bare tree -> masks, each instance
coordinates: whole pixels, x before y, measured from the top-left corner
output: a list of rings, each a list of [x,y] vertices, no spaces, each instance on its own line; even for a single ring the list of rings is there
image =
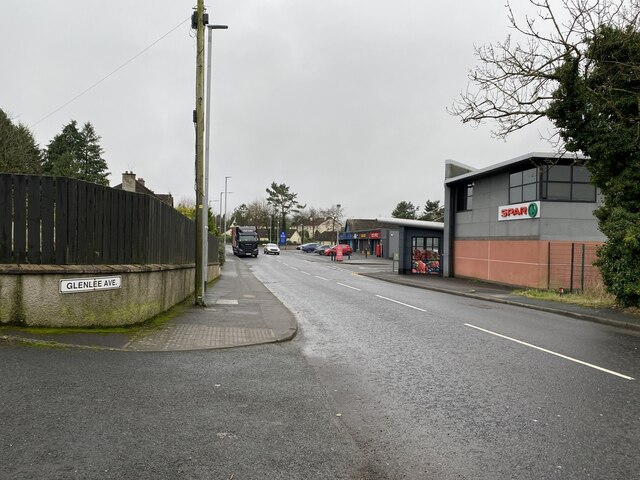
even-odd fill
[[[584,55],[589,39],[594,37],[600,27],[606,25],[622,28],[637,24],[640,13],[640,0],[529,0],[529,4],[537,10],[536,16],[519,19],[514,12],[511,1],[507,1],[508,21],[515,33],[502,42],[474,48],[479,64],[468,73],[469,85],[449,110],[451,114],[459,116],[464,123],[478,124],[488,120],[496,122],[497,126],[492,133],[500,139],[547,116],[548,107],[558,86],[558,69],[570,58],[578,59],[577,66],[587,72],[591,65]]]
[[[340,204],[334,205],[326,209],[320,211],[323,216],[328,219],[331,219],[333,227],[332,229],[336,235],[336,243],[338,243],[338,230],[340,229],[342,216],[343,215],[342,208]]]

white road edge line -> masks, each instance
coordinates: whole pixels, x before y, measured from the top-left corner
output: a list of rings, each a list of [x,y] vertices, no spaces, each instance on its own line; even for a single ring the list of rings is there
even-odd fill
[[[464,325],[490,334],[502,338],[536,349],[543,352],[548,353],[573,362],[595,369],[629,380],[635,380],[634,378],[629,376],[588,363],[571,357],[536,346],[516,339],[469,324],[465,323]]]
[[[361,289],[345,284],[338,282],[337,283],[337,284],[342,286],[348,288],[359,291],[361,291]]]
[[[422,312],[427,312],[427,310],[422,309],[405,303],[386,297],[379,295],[374,295],[377,297],[391,302],[405,306]]]
[[[327,278],[315,275],[316,278],[326,281],[328,281],[328,279]]]
[[[300,273],[307,275],[311,275],[311,274],[305,271],[300,270]]]

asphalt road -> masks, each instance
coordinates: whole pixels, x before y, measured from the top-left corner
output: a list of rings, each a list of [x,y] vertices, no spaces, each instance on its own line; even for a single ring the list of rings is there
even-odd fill
[[[0,478],[5,479],[308,479],[625,479],[638,478],[640,433],[639,381],[640,373],[640,335],[555,315],[404,287],[356,275],[352,271],[376,267],[339,265],[292,250],[281,255],[240,260],[297,315],[299,335],[289,343],[226,350],[164,353],[52,350],[19,346],[0,347]]]
[[[0,408],[0,476],[3,480],[38,479],[293,479],[385,478],[369,475],[372,469],[340,422],[312,368],[302,360],[298,349],[291,345],[265,345],[231,350],[165,353],[133,353],[100,351],[46,350],[23,347],[0,348],[0,377],[2,381]]]
[[[369,458],[379,458],[394,471],[410,478],[467,479],[523,478],[619,479],[640,478],[640,460],[636,450],[640,442],[640,414],[638,380],[640,376],[640,337],[635,333],[537,311],[467,299],[382,282],[352,274],[359,266],[346,266],[296,252],[288,252],[280,257],[263,259],[252,270],[296,315],[300,328],[297,341],[306,359],[313,365],[346,426]]]

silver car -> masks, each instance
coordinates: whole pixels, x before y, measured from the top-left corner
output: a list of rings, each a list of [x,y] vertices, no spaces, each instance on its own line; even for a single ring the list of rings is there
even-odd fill
[[[264,245],[264,254],[271,254],[278,255],[280,254],[280,250],[278,246],[273,243],[269,243]]]

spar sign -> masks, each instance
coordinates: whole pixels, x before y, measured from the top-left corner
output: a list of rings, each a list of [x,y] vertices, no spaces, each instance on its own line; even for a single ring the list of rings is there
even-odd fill
[[[527,219],[540,218],[540,201],[524,203],[514,205],[500,206],[498,210],[498,221],[515,220]]]

